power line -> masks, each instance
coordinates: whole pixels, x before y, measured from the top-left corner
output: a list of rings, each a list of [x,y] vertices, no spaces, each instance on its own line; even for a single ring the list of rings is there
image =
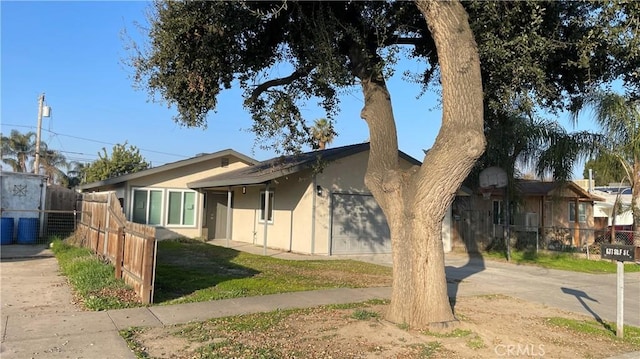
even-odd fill
[[[117,144],[108,142],[70,135],[58,133],[47,129],[42,129],[42,131],[48,132],[57,136],[62,136],[86,141],[114,146]],[[176,157],[185,158],[189,158],[189,156],[171,153],[140,148],[137,148],[142,151]],[[2,126],[22,127],[27,128],[34,128],[34,126],[21,125],[13,124],[2,124]],[[60,151],[63,152],[65,151]]]

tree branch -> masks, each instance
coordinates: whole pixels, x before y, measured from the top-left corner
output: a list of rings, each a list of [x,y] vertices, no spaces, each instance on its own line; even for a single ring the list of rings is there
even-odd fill
[[[385,41],[384,46],[394,45],[412,45],[416,46],[424,42],[424,38],[420,37],[404,37],[394,36],[389,38]]]
[[[252,92],[250,98],[251,102],[255,101],[262,93],[272,87],[280,86],[289,84],[296,80],[301,78],[309,74],[309,71],[305,69],[297,69],[290,75],[286,77],[282,78],[273,79],[265,82],[257,86]]]

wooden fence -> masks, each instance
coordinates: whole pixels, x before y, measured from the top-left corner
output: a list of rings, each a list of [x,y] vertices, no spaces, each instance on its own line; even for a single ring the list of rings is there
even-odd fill
[[[116,278],[122,278],[125,282],[133,287],[141,302],[147,304],[153,302],[155,271],[155,262],[157,250],[155,235],[155,228],[127,221],[117,198],[113,192],[99,193],[83,194],[81,205],[81,215],[76,232],[76,237],[81,245],[106,258],[114,265]]]

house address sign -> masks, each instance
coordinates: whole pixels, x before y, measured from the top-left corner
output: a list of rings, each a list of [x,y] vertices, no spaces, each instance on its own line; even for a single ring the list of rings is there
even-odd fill
[[[620,261],[633,261],[637,258],[636,253],[637,249],[635,246],[629,245],[621,245],[605,244],[601,244],[601,257],[604,259],[610,259]]]

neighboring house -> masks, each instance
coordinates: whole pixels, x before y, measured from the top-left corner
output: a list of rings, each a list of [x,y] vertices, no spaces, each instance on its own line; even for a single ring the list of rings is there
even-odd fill
[[[525,232],[530,232],[535,240],[536,234],[541,243],[558,241],[565,245],[578,246],[594,241],[594,202],[604,199],[589,192],[573,182],[546,182],[534,180],[516,180],[515,189],[515,202],[510,210],[511,215],[510,230],[514,234]],[[473,213],[476,224],[467,232],[476,234],[474,241],[481,242],[480,247],[485,247],[493,240],[497,238],[504,238],[505,218],[504,189],[494,189],[482,196],[478,195],[473,198],[469,205],[469,211]]]
[[[596,217],[607,217],[607,226],[612,226],[614,221],[613,214],[613,209],[617,199],[621,202],[621,207],[615,217],[615,227],[630,230],[633,224],[633,218],[631,210],[631,200],[632,194],[631,187],[618,186],[614,187],[606,186],[608,187],[596,187],[593,193],[603,198],[605,200],[595,202],[595,213]]]
[[[209,232],[208,238],[229,238],[236,241],[301,253],[328,255],[344,254],[389,253],[391,249],[390,235],[385,216],[365,185],[364,180],[369,152],[369,143],[359,144],[270,159],[253,166],[240,169],[201,180],[188,183],[188,187],[204,193],[209,205],[207,218],[216,223],[216,233]],[[422,164],[417,160],[399,151],[400,165],[405,169]],[[448,245],[449,215],[443,227],[443,239]]]
[[[122,206],[128,221],[157,226],[156,234],[158,239],[181,237],[207,237],[208,222],[203,215],[206,203],[204,195],[186,186],[187,182],[192,182],[218,174],[254,165],[259,162],[236,151],[228,149],[222,151],[206,154],[156,167],[134,173],[86,184],[80,186],[81,192],[93,192],[114,191]]]

